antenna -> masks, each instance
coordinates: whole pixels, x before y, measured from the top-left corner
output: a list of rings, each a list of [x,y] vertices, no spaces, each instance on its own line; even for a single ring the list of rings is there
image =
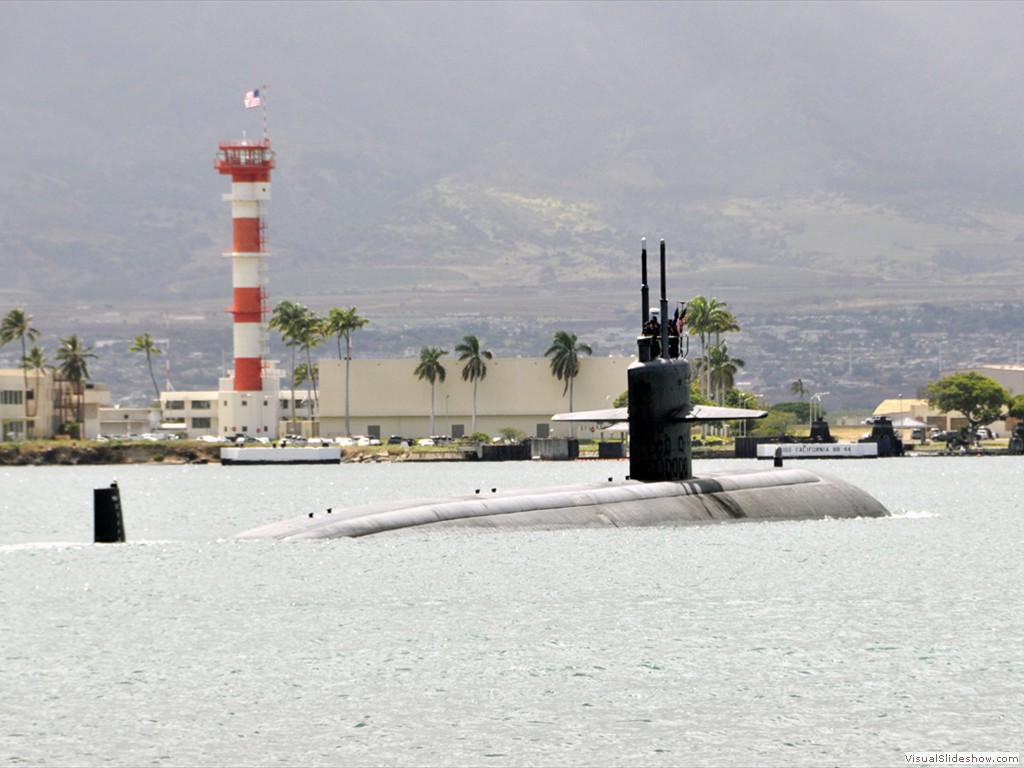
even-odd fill
[[[660,242],[660,315],[661,331],[661,355],[662,359],[668,360],[670,356],[668,338],[668,305],[666,287],[666,246],[663,238]]]
[[[642,282],[641,291],[642,305],[641,330],[645,327],[650,318],[649,295],[647,264],[646,238],[641,238],[642,248],[641,258],[642,266]]]

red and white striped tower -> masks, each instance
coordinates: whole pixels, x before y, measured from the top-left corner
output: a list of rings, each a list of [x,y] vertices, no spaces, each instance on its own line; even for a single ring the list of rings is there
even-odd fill
[[[232,261],[233,302],[227,311],[233,315],[234,370],[232,381],[222,383],[219,420],[222,433],[246,432],[259,435],[276,436],[278,425],[278,382],[274,380],[266,359],[267,292],[264,265],[265,226],[264,214],[271,197],[270,176],[275,164],[275,156],[265,136],[262,141],[229,141],[220,143],[214,166],[222,174],[232,176],[231,193],[223,195],[223,200],[231,202],[233,239],[231,251],[223,254]]]
[[[227,310],[233,314],[234,362],[234,390],[238,392],[262,392],[263,386],[266,310],[266,290],[263,267],[265,223],[263,216],[263,205],[270,200],[270,172],[275,166],[274,153],[267,138],[259,142],[221,142],[215,165],[219,172],[232,177],[232,192],[223,198],[232,204],[233,251],[224,254],[232,259],[233,305]]]

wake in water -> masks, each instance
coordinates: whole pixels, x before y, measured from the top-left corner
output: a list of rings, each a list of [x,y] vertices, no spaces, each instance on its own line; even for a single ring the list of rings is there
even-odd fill
[[[915,510],[899,509],[892,512],[890,519],[910,519],[933,518],[941,517],[938,513],[921,510]]]

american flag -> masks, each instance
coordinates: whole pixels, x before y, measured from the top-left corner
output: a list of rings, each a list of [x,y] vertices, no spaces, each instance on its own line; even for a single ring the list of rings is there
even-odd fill
[[[244,101],[246,109],[257,108],[261,106],[261,99],[258,89],[246,93]]]

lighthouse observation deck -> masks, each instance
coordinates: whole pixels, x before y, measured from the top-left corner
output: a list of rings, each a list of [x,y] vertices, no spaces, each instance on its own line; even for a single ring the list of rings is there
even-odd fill
[[[275,167],[275,153],[270,148],[269,138],[258,142],[246,141],[227,141],[219,143],[219,149],[213,165],[221,174],[230,175],[237,181],[268,181],[271,169]]]

